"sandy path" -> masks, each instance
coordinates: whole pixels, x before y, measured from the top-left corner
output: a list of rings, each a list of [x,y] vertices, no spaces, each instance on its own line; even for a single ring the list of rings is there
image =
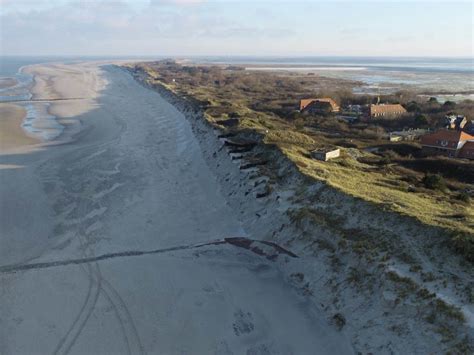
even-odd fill
[[[150,250],[205,242],[229,236],[245,235],[237,217],[228,205],[202,155],[188,123],[182,115],[157,94],[142,87],[123,71],[107,66],[102,73],[92,65],[73,65],[68,69],[51,66],[42,69],[52,87],[49,93],[59,93],[83,78],[86,86],[92,87],[105,78],[109,84],[103,90],[97,104],[74,108],[85,130],[76,142],[25,155],[0,157],[0,164],[21,165],[24,169],[0,169],[2,205],[9,209],[8,218],[2,220],[0,282],[0,353],[111,354],[155,353],[160,354],[248,353],[253,354],[338,354],[351,353],[350,345],[305,298],[287,285],[271,261],[231,245],[216,245],[134,257],[117,257],[105,260],[92,259],[95,255],[136,250]],[[1,271],[5,265],[46,262],[91,257],[90,262],[8,273]]]

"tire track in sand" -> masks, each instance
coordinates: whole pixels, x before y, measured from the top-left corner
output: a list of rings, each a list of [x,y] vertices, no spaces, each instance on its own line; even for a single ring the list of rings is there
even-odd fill
[[[83,306],[76,317],[71,326],[64,336],[58,344],[54,352],[55,355],[64,355],[68,354],[76,342],[85,327],[97,304],[100,294],[104,296],[106,301],[110,304],[119,323],[123,335],[123,339],[126,346],[127,354],[143,354],[144,352],[134,323],[127,306],[119,294],[108,281],[103,278],[99,265],[96,261],[85,266],[81,265],[82,270],[86,273],[89,279],[89,289],[91,289],[92,285],[96,285],[94,297],[91,301],[88,293]],[[83,254],[85,257],[88,251],[90,256],[93,253],[90,248],[86,246],[86,243],[83,238],[79,236],[78,238],[84,250]]]
[[[90,262],[87,266],[81,265],[81,268],[87,276],[89,281],[88,293],[82,306],[71,325],[54,350],[54,354],[68,354],[83,331],[95,309],[101,293],[108,304],[109,303],[120,326],[126,348],[127,354],[144,353],[135,325],[128,309],[125,303],[118,293],[109,282],[102,277],[100,268],[98,262]],[[61,224],[75,227],[82,231],[87,231],[95,217],[87,215],[85,217],[79,218],[64,218]],[[75,238],[79,241],[82,258],[93,258],[95,255],[93,250],[88,243],[89,241],[86,235],[76,234]],[[93,164],[96,157],[106,152],[107,148],[86,155],[78,161],[82,164]],[[62,188],[62,194],[72,196],[69,189]],[[89,197],[82,201],[77,201],[77,205],[89,203]],[[98,194],[98,198],[93,198],[93,203],[108,194]],[[94,180],[93,185],[103,182]],[[62,184],[62,186],[71,186],[68,184]],[[117,164],[113,166],[116,168]]]
[[[94,280],[91,273],[87,275],[89,275],[90,287],[96,286],[94,292],[93,298],[87,297],[86,301],[69,329],[64,336],[60,341],[54,350],[53,354],[57,355],[62,354],[68,354],[70,350],[76,341],[86,324],[92,314],[100,295],[101,285],[101,280],[99,279]],[[92,267],[89,263],[88,268],[92,271]]]

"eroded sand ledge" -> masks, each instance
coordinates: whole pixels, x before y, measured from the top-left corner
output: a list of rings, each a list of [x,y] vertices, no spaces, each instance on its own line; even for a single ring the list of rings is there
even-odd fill
[[[77,102],[57,108],[57,114],[80,122],[85,128],[69,142],[26,154],[1,156],[1,163],[6,166],[21,165],[21,169],[0,169],[2,208],[0,296],[0,353],[114,353],[219,353],[293,353],[342,354],[354,352],[350,342],[307,297],[288,284],[277,266],[278,260],[284,265],[290,262],[291,256],[279,253],[267,259],[268,245],[259,246],[265,253],[249,251],[228,243],[216,245],[213,241],[232,236],[260,236],[242,224],[236,209],[228,203],[227,190],[222,188],[208,165],[188,122],[179,112],[156,93],[141,86],[127,73],[117,67],[78,64],[58,67],[36,67],[39,83],[43,71],[50,87],[46,92],[51,95],[67,96],[61,83],[72,72],[72,83],[92,76],[110,83],[98,92],[91,107],[76,107]],[[144,253],[133,258],[126,255],[138,251],[166,250],[166,253]],[[178,246],[190,246],[211,242],[198,248],[172,248]],[[48,265],[30,268],[21,265]]]

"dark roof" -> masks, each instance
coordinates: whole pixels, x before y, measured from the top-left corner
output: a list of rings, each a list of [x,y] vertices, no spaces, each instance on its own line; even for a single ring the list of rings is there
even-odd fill
[[[339,107],[335,101],[331,98],[312,98],[308,99],[304,99],[300,100],[300,110],[304,110],[306,108],[310,105],[316,102],[326,103],[330,104],[332,110],[334,111],[338,111]]]

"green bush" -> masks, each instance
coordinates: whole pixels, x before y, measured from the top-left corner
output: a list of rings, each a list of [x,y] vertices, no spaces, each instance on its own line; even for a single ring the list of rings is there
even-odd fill
[[[302,130],[304,127],[305,122],[304,119],[300,118],[297,118],[294,122],[295,128],[298,130]]]
[[[456,103],[451,101],[446,101],[443,105],[443,109],[446,110],[451,110],[455,108],[456,107]]]
[[[429,174],[425,175],[422,181],[425,187],[434,190],[438,190],[442,191],[446,190],[446,183],[444,179],[441,175],[437,174]]]
[[[463,202],[468,203],[470,202],[470,195],[466,192],[460,192],[462,193],[458,194],[457,199]]]

